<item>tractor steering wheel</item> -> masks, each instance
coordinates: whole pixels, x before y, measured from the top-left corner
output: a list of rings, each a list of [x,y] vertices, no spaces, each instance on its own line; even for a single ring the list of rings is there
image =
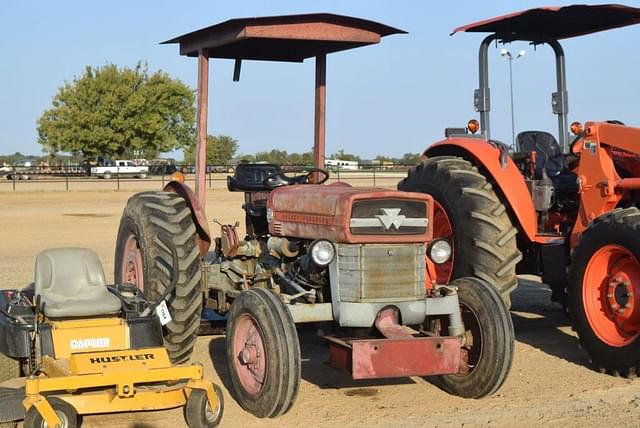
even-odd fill
[[[322,176],[316,184],[321,184],[327,181],[329,177],[329,174],[327,170],[316,168],[310,168],[302,167],[288,170],[289,171],[276,171],[269,174],[263,179],[263,184],[270,188],[275,188],[284,185],[305,184],[309,184],[313,174],[317,173]],[[298,174],[292,177],[287,176],[286,173],[301,173],[303,174]]]

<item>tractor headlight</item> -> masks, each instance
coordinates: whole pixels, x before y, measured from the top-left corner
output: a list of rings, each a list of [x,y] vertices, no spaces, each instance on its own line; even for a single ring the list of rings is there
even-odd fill
[[[335,256],[335,247],[330,241],[322,239],[323,240],[317,240],[313,242],[310,247],[309,252],[314,263],[320,267],[324,267],[330,264],[333,260]]]
[[[444,239],[439,239],[434,241],[429,245],[427,250],[429,258],[436,264],[443,264],[450,260],[452,253],[452,249],[451,245],[448,240]]]

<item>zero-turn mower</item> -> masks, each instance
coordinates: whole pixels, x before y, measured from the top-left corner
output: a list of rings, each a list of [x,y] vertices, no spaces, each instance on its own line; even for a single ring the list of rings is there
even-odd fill
[[[203,379],[203,367],[199,364],[173,366],[163,345],[162,326],[169,318],[165,299],[174,287],[167,288],[167,293],[151,305],[137,287],[120,284],[107,287],[102,266],[96,254],[90,250],[81,248],[60,248],[43,251],[36,257],[34,285],[22,290],[0,290],[0,352],[4,355],[0,362],[2,375],[17,374],[21,369],[25,375],[24,388],[0,389],[0,423],[24,418],[25,427],[60,427],[68,428],[80,426],[80,415],[131,411],[167,409],[184,406],[186,422],[191,427],[214,427],[219,423],[223,412],[223,396],[217,386]]]

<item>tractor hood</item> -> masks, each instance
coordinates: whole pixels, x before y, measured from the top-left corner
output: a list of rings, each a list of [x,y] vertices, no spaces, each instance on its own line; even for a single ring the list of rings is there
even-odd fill
[[[272,235],[308,239],[327,239],[334,242],[349,243],[393,243],[426,242],[432,239],[432,223],[433,204],[431,196],[419,193],[401,192],[378,188],[355,188],[343,183],[336,183],[331,185],[318,185],[310,184],[281,187],[271,192],[267,204],[267,217],[269,224],[269,231]]]

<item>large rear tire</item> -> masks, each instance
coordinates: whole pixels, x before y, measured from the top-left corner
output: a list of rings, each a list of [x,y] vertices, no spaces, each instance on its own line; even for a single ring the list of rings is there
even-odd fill
[[[173,319],[164,328],[164,344],[173,363],[180,363],[189,359],[196,341],[203,301],[203,295],[200,284],[201,279],[200,260],[196,229],[192,219],[191,212],[184,199],[175,193],[165,192],[142,192],[130,198],[122,216],[116,242],[115,261],[115,283],[132,283],[142,290],[147,298],[153,302],[160,298],[172,281],[177,276],[176,290],[166,299]],[[177,258],[177,271],[174,271],[173,249]]]
[[[448,238],[453,248],[453,256],[449,263],[434,266],[438,282],[445,283],[460,277],[477,277],[495,286],[508,306],[510,305],[510,294],[517,285],[516,265],[522,258],[516,242],[517,229],[513,225],[505,207],[488,181],[471,163],[459,157],[451,156],[440,156],[430,158],[410,170],[408,176],[398,184],[398,190],[428,193],[435,199],[434,226],[434,238]]]
[[[443,375],[439,377],[445,390],[454,395],[466,398],[479,399],[493,394],[500,388],[506,379],[512,365],[515,339],[512,321],[508,309],[493,286],[476,278],[458,278],[451,283],[458,287],[458,295],[462,318],[465,326],[465,341],[461,350],[462,356],[460,373],[452,375]]]
[[[569,271],[569,311],[573,326],[579,337],[580,342],[599,371],[627,377],[633,377],[640,373],[640,240],[640,209],[633,208],[617,209],[598,218],[583,232],[575,249]]]
[[[231,391],[234,397],[243,408],[257,417],[277,417],[287,412],[292,406],[298,394],[301,371],[301,363],[300,346],[296,328],[290,313],[280,299],[272,291],[255,288],[242,293],[234,301],[228,314],[227,335],[227,355],[232,384]]]

